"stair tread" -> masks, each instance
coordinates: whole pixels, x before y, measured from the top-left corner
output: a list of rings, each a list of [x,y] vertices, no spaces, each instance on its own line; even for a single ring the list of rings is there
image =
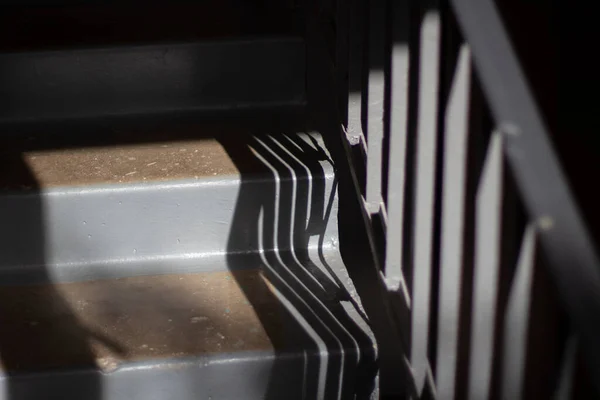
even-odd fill
[[[124,184],[189,179],[215,178],[236,175],[269,173],[264,165],[248,152],[248,136],[252,134],[252,129],[192,123],[165,127],[127,128],[81,128],[81,137],[88,137],[87,143],[78,143],[74,146],[65,143],[57,145],[56,137],[47,130],[40,129],[26,134],[0,137],[0,190],[17,190],[40,189],[65,186],[82,186],[104,184]],[[318,153],[305,153],[309,162],[318,161]]]
[[[50,151],[32,151],[24,154],[24,161],[34,176],[36,187],[43,188],[62,186],[81,186],[97,184],[128,183],[146,181],[158,181],[191,178],[197,179],[222,175],[234,175],[239,172],[219,142],[214,139],[198,139],[194,140],[145,144],[134,146],[95,147],[79,149],[62,149]],[[11,184],[7,180],[4,184],[5,189],[14,188],[15,182]],[[23,187],[28,187],[26,182]]]
[[[282,340],[272,335],[283,335],[285,318],[281,307],[272,294],[257,268],[234,272],[217,272],[181,275],[151,276],[50,285],[0,287],[0,362],[6,372],[34,371],[49,368],[94,366],[103,369],[113,369],[122,362],[140,361],[159,358],[179,358],[221,352],[258,351],[272,350]]]

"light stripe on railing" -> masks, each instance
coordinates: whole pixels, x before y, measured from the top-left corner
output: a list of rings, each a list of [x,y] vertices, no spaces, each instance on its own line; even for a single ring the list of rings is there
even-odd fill
[[[570,335],[572,336],[568,339],[563,358],[562,367],[560,371],[557,388],[554,398],[554,400],[568,400],[572,398],[573,382],[575,373],[577,352],[577,341],[575,333]]]
[[[385,108],[385,78],[384,67],[386,56],[385,36],[386,32],[386,13],[387,9],[385,0],[369,0],[368,59],[369,63],[368,84],[367,130],[366,135],[368,147],[367,154],[367,181],[366,196],[367,206],[371,213],[378,211],[382,200],[382,175],[383,139]]]
[[[441,25],[439,12],[432,8],[424,14],[421,25],[421,48],[419,64],[417,139],[417,145],[415,177],[416,186],[414,202],[415,215],[413,220],[414,250],[412,265],[412,306],[411,359],[417,390],[422,390],[428,365],[428,348],[431,278],[432,248],[433,232],[437,129],[438,85],[440,59]]]
[[[501,230],[503,162],[502,157],[502,135],[498,132],[494,132],[490,141],[477,197],[476,214],[475,256],[473,294],[472,322],[469,373],[469,385],[468,398],[474,400],[488,398],[490,391],[490,385],[492,369],[492,362],[494,358],[494,345],[495,315],[497,298],[498,278],[500,263],[500,240]]]
[[[348,83],[349,87],[348,104],[348,108],[347,135],[352,145],[357,144],[364,139],[362,125],[362,101],[363,95],[362,91],[363,71],[363,55],[366,35],[364,14],[366,9],[366,2],[362,0],[350,0],[349,12],[350,28],[348,33],[349,37],[348,50]]]

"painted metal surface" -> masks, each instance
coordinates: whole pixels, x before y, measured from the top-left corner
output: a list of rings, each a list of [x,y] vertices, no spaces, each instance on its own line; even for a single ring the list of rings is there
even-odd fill
[[[351,87],[348,125],[344,135],[345,155],[361,210],[354,211],[357,218],[362,214],[366,232],[361,238],[370,242],[366,248],[373,267],[386,279],[369,281],[380,286],[394,306],[391,317],[389,304],[382,300],[379,312],[366,309],[371,319],[382,318],[379,328],[392,321],[398,329],[378,345],[391,352],[402,353],[380,368],[393,368],[400,377],[408,371],[407,389],[416,398],[486,398],[498,394],[507,398],[524,398],[537,392],[567,398],[584,386],[581,370],[574,369],[575,345],[566,343],[563,332],[550,335],[541,343],[532,338],[547,329],[553,332],[563,326],[562,312],[555,302],[560,298],[573,323],[578,349],[584,356],[591,377],[599,374],[598,336],[600,331],[600,270],[597,253],[579,212],[493,0],[452,0],[439,2],[410,2],[408,46],[409,71],[407,89],[397,80],[398,53],[404,43],[393,35],[406,18],[392,13],[385,22],[390,46],[383,62],[392,72],[382,76],[374,63],[363,63],[362,82]],[[380,143],[377,138],[372,142],[367,129],[364,153],[353,151],[364,127],[391,126],[389,145],[387,189],[379,184]],[[350,77],[355,63],[353,49],[359,49],[383,28],[373,24],[382,9],[370,10],[371,14],[362,15],[367,32],[348,30]],[[388,114],[384,104],[363,100],[375,91],[370,82],[381,81],[394,100]],[[548,385],[543,377],[562,376],[559,387]],[[359,177],[366,161],[367,167],[365,194]],[[388,196],[381,209],[372,206],[372,199]],[[408,91],[407,109],[394,111],[395,104],[400,104]],[[376,289],[358,289],[363,298],[372,296]],[[410,298],[401,299],[402,282],[406,282]],[[354,6],[355,11],[376,3],[366,1]],[[545,281],[546,268],[558,290]],[[539,257],[533,258],[535,243],[539,243]],[[402,124],[406,124],[406,146],[403,142]],[[549,261],[547,266],[536,262],[537,258]],[[403,331],[411,331],[408,344]],[[410,357],[408,368],[403,357]]]

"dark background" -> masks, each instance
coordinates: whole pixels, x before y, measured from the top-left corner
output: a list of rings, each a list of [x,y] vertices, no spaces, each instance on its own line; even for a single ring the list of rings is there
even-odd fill
[[[513,40],[514,45],[543,115],[568,178],[596,244],[600,243],[600,148],[598,96],[599,66],[597,53],[600,49],[599,20],[593,9],[593,2],[572,2],[553,0],[496,0]]]

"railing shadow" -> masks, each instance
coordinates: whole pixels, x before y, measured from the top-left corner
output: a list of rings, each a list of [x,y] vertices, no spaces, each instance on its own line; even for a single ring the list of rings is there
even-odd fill
[[[275,348],[276,356],[269,385],[269,398],[274,398],[278,382],[286,382],[288,372],[277,367],[283,352],[302,351],[305,365],[304,388],[303,398],[368,398],[373,384],[374,358],[372,341],[342,306],[341,300],[350,302],[351,298],[343,284],[329,267],[322,253],[323,237],[332,201],[325,203],[327,189],[325,172],[321,163],[327,154],[305,137],[284,134],[275,136],[257,136],[220,140],[241,173],[241,183],[228,246],[228,264],[233,274],[251,265],[260,265],[266,284],[286,309],[283,334],[281,326],[275,326],[260,311],[260,306],[253,297],[253,293],[246,294],[258,313]],[[316,256],[309,254],[309,239],[315,235],[321,235]],[[258,183],[255,171],[259,171],[263,177]],[[330,189],[330,196],[335,196],[335,186]],[[254,171],[250,174],[243,171]]]

